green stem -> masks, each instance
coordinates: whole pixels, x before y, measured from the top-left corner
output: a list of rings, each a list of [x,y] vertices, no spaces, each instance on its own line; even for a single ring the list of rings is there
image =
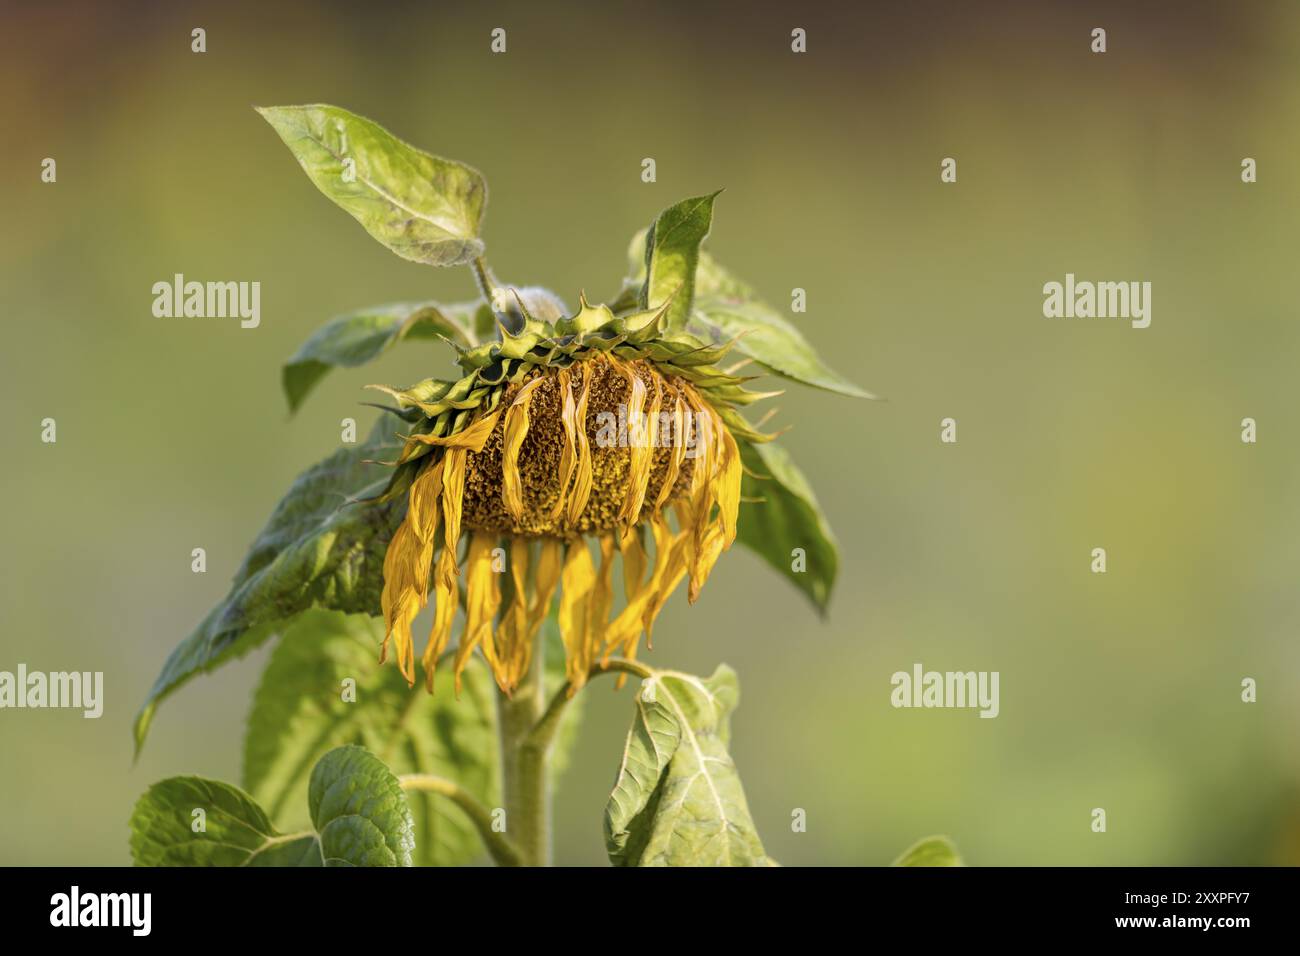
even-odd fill
[[[544,695],[544,642],[538,640],[534,648],[528,674],[511,697],[497,696],[507,827],[519,851],[523,865],[548,866],[551,861],[550,796],[548,770],[549,751],[572,693],[572,683],[565,682],[547,705]],[[615,672],[632,674],[644,679],[653,673],[647,666],[622,658],[613,658],[591,670],[589,677]]]
[[[492,816],[474,797],[453,781],[427,774],[411,774],[399,777],[399,782],[404,790],[430,792],[446,797],[462,809],[477,829],[495,862],[502,866],[519,866],[522,862],[522,856],[518,848],[502,834],[494,830]]]
[[[506,825],[521,853],[524,866],[550,866],[550,799],[547,765],[548,748],[529,744],[530,733],[544,712],[544,643],[539,639],[534,646],[528,673],[510,697],[498,695],[498,719],[501,747]]]
[[[489,305],[495,310],[497,306],[496,297],[499,291],[499,284],[483,256],[478,256],[470,264],[480,293]]]
[[[571,682],[566,681],[559,689],[542,715],[535,724],[529,734],[526,743],[532,749],[547,752],[559,728],[567,705],[573,694]],[[624,658],[611,658],[606,661],[593,667],[588,674],[588,680],[605,673],[618,673],[631,674],[644,680],[654,673],[650,668],[635,661]]]

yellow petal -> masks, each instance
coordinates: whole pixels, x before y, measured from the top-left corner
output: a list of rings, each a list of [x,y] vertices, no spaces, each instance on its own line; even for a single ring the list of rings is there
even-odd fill
[[[428,579],[428,563],[432,556],[432,547],[422,545],[411,530],[409,522],[403,521],[390,541],[385,555],[384,568],[384,585],[381,595],[381,608],[386,626],[385,637],[381,646],[380,661],[386,660],[389,641],[394,643],[399,669],[411,684],[414,680],[411,623],[422,605],[425,592],[418,589],[422,585],[427,591]],[[420,561],[426,562],[422,568]]]
[[[572,691],[576,691],[585,683],[590,666],[589,618],[588,609],[595,581],[595,573],[589,550],[584,540],[580,538],[571,542],[561,575],[561,595],[558,616],[560,631],[566,653],[566,674]]]
[[[545,379],[539,376],[521,387],[507,410],[503,428],[502,467],[502,501],[507,511],[517,522],[522,520],[524,509],[522,487],[518,466],[518,455],[529,430],[529,405],[532,393]]]
[[[460,676],[475,648],[482,642],[490,644],[492,623],[499,608],[501,597],[498,576],[493,567],[493,551],[498,540],[493,535],[478,533],[471,536],[466,559],[466,617],[465,626],[457,648],[454,664],[457,693],[460,687]]]
[[[418,434],[406,436],[408,442],[444,447],[450,449],[466,449],[477,453],[482,451],[496,424],[502,410],[499,407],[496,411],[481,417],[471,425],[451,436],[441,437],[430,434]]]
[[[653,622],[653,616],[671,591],[659,595],[670,569],[679,561],[684,564],[682,553],[687,536],[685,532],[674,535],[661,512],[651,516],[650,521],[656,544],[654,566],[648,579],[629,600],[607,629],[604,640],[606,657],[617,647],[626,655],[631,652],[645,627],[646,621]]]
[[[639,527],[635,526],[619,537],[619,544],[622,557],[625,599],[630,602],[638,591],[645,573],[648,557],[641,539]]]
[[[676,390],[673,385],[665,381],[665,387],[673,392],[676,398],[672,419],[672,438],[670,455],[662,483],[652,509],[658,511],[668,500],[676,483],[687,448],[686,435],[682,432],[686,426],[686,418],[685,414],[686,400],[684,394]]]
[[[708,553],[717,546],[715,542],[705,540],[712,525],[712,509],[720,491],[719,473],[723,450],[723,436],[726,431],[719,418],[710,406],[700,400],[697,411],[697,423],[701,435],[707,435],[707,453],[697,458],[694,465],[690,523],[692,527],[693,539],[689,548],[689,560],[691,583],[690,594],[697,596],[718,553]],[[738,508],[739,492],[737,487],[735,503]],[[733,530],[735,518],[731,518]]]
[[[410,592],[406,592],[387,613],[388,624],[385,638],[381,647],[380,664],[386,660],[388,647],[391,640],[395,650],[399,669],[410,685],[414,685],[412,623],[419,611],[419,605]]]
[[[403,592],[408,589],[411,578],[409,567],[415,553],[415,537],[405,519],[395,532],[389,542],[386,550],[383,568],[384,586],[381,595],[381,607],[386,621],[391,629],[394,611]]]
[[[656,557],[655,570],[647,601],[642,613],[641,624],[647,638],[647,645],[652,646],[653,625],[660,610],[680,582],[688,567],[687,558],[692,535],[689,529],[684,528],[675,534],[670,531],[666,518],[659,513],[651,520],[656,546]]]
[[[576,442],[576,403],[572,393],[571,380],[572,376],[568,369],[563,369],[558,373],[557,382],[562,402],[561,420],[565,441],[562,451],[559,472],[559,494],[550,515],[552,521],[558,520],[565,509],[567,493],[577,461]]]
[[[736,536],[743,470],[738,445],[734,437],[726,427],[719,422],[721,431],[722,447],[718,485],[719,520],[723,534],[723,550],[728,549],[734,542]]]
[[[503,614],[495,635],[490,630],[484,635],[483,648],[499,688],[505,693],[511,693],[523,676],[529,661],[527,635],[528,603],[527,585],[531,547],[527,538],[517,537],[512,539],[510,553],[510,570],[513,586],[513,593],[510,605]]]
[[[577,462],[574,484],[569,496],[567,508],[567,520],[570,525],[577,525],[586,506],[591,493],[593,481],[592,470],[592,456],[587,430],[587,411],[591,374],[588,363],[583,363],[583,377],[580,395],[575,412],[575,424],[577,444]]]
[[[428,692],[432,692],[436,662],[449,642],[459,600],[456,578],[457,574],[454,551],[445,546],[439,555],[437,572],[434,576],[435,601],[434,622],[422,659]]]
[[[563,562],[563,542],[557,538],[547,537],[542,540],[534,581],[534,594],[529,610],[527,635],[529,641],[535,640],[549,612],[551,601],[561,578]]]
[[[600,568],[588,606],[588,647],[586,654],[588,660],[594,660],[603,640],[613,602],[613,592],[612,577],[616,541],[613,534],[608,534],[601,537],[599,544],[600,550]]]
[[[694,557],[691,568],[691,578],[688,590],[688,602],[694,604],[713,566],[726,546],[725,535],[719,522],[715,522],[707,531],[698,552]]]
[[[644,502],[653,462],[659,411],[662,399],[662,393],[657,376],[655,380],[655,394],[646,410],[646,387],[632,366],[626,366],[626,372],[632,385],[627,414],[629,425],[629,480],[627,494],[619,513],[619,520],[628,525],[636,523],[639,519]]]
[[[692,525],[695,529],[697,549],[702,541],[704,530],[708,523],[714,499],[714,473],[717,454],[717,438],[714,418],[708,405],[696,395],[691,395],[691,405],[694,419],[695,445],[693,449],[693,462],[690,497],[693,514]]]
[[[406,522],[410,524],[417,538],[422,542],[427,542],[432,540],[437,527],[439,512],[439,500],[442,489],[443,462],[441,460],[425,467],[413,483],[409,491],[409,501]]]
[[[452,552],[454,565],[454,553],[460,537],[462,509],[467,453],[462,447],[447,450],[443,463],[443,483],[441,499],[445,547]]]

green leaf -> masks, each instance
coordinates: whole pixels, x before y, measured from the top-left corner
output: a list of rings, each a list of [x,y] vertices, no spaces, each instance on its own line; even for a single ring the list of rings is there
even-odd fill
[[[729,715],[738,701],[739,691],[735,673],[723,664],[707,679],[669,671],[656,671],[644,681],[636,697],[636,713],[625,747],[623,760],[605,812],[606,846],[613,864],[623,866],[748,866],[768,863],[748,809],[739,777],[726,747],[729,739]]]
[[[687,330],[707,341],[717,344],[736,339],[735,348],[773,374],[816,387],[854,397],[871,398],[875,396],[849,381],[823,363],[797,327],[760,299],[752,288],[724,269],[709,253],[700,252],[694,275],[694,302],[686,326]],[[633,237],[628,250],[630,273],[612,307],[617,313],[638,306],[630,291],[646,283],[646,229]]]
[[[934,836],[920,840],[902,853],[891,865],[909,867],[956,867],[964,864],[955,846],[948,838],[941,836]]]
[[[361,747],[349,746],[331,750],[315,765],[307,794],[313,828],[291,833],[277,831],[260,805],[245,792],[231,785],[194,776],[173,777],[155,784],[137,801],[130,823],[132,856],[138,866],[410,866],[415,834],[412,817],[398,780],[379,759]]]
[[[343,746],[330,751],[316,765],[310,778],[308,798],[312,821],[320,841],[321,852],[326,866],[411,866],[414,846],[414,823],[402,789],[396,777],[376,756],[360,746]]]
[[[788,579],[809,598],[820,613],[825,614],[838,571],[838,552],[836,540],[807,480],[784,449],[773,443],[752,444],[741,439],[738,443],[746,472],[743,476],[737,538]],[[793,551],[797,548],[803,551],[803,570],[795,570]]]
[[[482,661],[472,659],[463,674],[459,700],[455,695],[450,667],[439,667],[433,695],[409,687],[396,666],[378,664],[378,649],[384,635],[383,620],[320,610],[305,611],[282,636],[263,674],[248,721],[244,745],[244,785],[280,826],[292,827],[304,824],[308,771],[327,750],[345,744],[359,744],[372,751],[396,774],[430,774],[454,780],[487,808],[500,805],[500,789],[493,684]],[[406,794],[415,822],[417,866],[449,866],[469,863],[481,853],[481,843],[472,822],[447,798],[420,790]],[[344,680],[351,680],[352,701],[344,701]]]
[[[321,192],[353,216],[375,238],[404,259],[443,267],[464,264],[481,255],[484,247],[478,237],[488,189],[482,176],[469,166],[431,155],[398,139],[376,123],[340,108],[327,105],[260,107],[257,111],[272,125]]]
[[[661,212],[646,234],[644,261],[646,274],[640,297],[643,308],[656,309],[672,299],[662,326],[665,331],[683,330],[691,313],[700,247],[710,231],[713,203],[720,190],[712,194],[683,200]]]
[[[735,347],[773,373],[809,385],[853,397],[868,398],[875,397],[827,366],[795,326],[757,296],[753,289],[730,274],[707,254],[702,254],[696,279],[696,301],[689,328],[701,337],[714,342],[723,342],[740,336]]]
[[[135,720],[135,740],[138,753],[158,703],[188,680],[258,646],[302,611],[312,607],[378,615],[382,588],[382,566],[387,544],[403,516],[404,505],[400,500],[381,505],[357,503],[356,499],[380,493],[388,479],[388,469],[367,461],[394,457],[398,445],[391,422],[381,419],[365,444],[345,446],[298,477],[259,534],[234,579],[229,594],[170,655]]]
[[[425,339],[441,335],[466,348],[479,344],[474,332],[475,314],[482,304],[476,301],[447,305],[430,302],[394,303],[358,310],[332,319],[317,330],[282,368],[282,383],[291,412],[296,411],[321,378],[333,367],[357,367],[373,360],[397,342],[406,338]]]
[[[322,866],[322,858],[314,831],[283,834],[275,829],[260,806],[243,791],[231,785],[195,776],[178,776],[154,783],[136,803],[130,822],[132,858],[137,866]]]

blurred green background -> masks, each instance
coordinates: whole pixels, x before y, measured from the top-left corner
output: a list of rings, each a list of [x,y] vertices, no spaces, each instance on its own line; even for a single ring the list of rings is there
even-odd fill
[[[413,343],[366,370],[332,375],[292,422],[279,389],[279,364],[328,316],[379,301],[472,296],[468,271],[435,271],[396,259],[315,190],[251,104],[333,102],[373,118],[416,145],[477,165],[489,179],[488,256],[503,279],[600,297],[617,290],[629,236],[669,202],[724,186],[709,247],[782,309],[796,285],[809,293],[799,324],[832,364],[888,400],[869,404],[795,387],[779,400],[787,444],[810,476],[842,544],[841,580],[827,622],[747,551],[724,556],[694,609],[676,594],[658,624],[649,662],[707,673],[726,660],[742,678],[732,749],[768,851],[785,864],[882,864],[919,836],[947,832],[974,864],[1300,864],[1300,615],[1295,273],[1300,141],[1300,7],[1292,3],[1007,4],[897,3],[795,9],[795,5],[495,4],[6,4],[0,49],[1,337],[0,668],[104,670],[107,704],[98,722],[69,711],[0,711],[0,864],[125,863],[131,803],[156,778],[187,771],[237,781],[242,725],[265,650],[192,683],[163,705],[139,764],[132,766],[129,724],[166,654],[222,595],[247,546],[294,475],[335,447],[368,381],[406,382],[449,371],[449,349]],[[601,815],[630,715],[630,693],[592,685],[577,757],[556,798],[558,862],[602,863]],[[1043,319],[1041,286],[1069,271],[1083,279],[1152,281],[1153,325]],[[1000,671],[1001,715],[891,708],[889,675],[918,661],[930,669]],[[262,324],[152,317],[150,285],[173,276],[262,282]],[[940,444],[939,420],[958,419],[959,444]],[[1108,548],[1109,573],[1089,573],[1090,549]],[[939,184],[942,157],[958,158],[958,183]],[[489,54],[489,31],[507,28],[508,54]],[[1239,442],[1242,417],[1258,419],[1259,444]],[[1108,29],[1109,53],[1089,53],[1092,27]],[[1258,159],[1259,183],[1240,183],[1242,157]],[[1259,703],[1239,702],[1244,676],[1259,680]],[[808,54],[789,52],[792,27],[808,30]],[[43,157],[58,159],[58,184],[39,182]],[[190,573],[190,550],[207,548],[208,574]],[[39,442],[44,417],[58,419],[58,444]],[[1091,808],[1107,809],[1108,833],[1090,832]],[[207,29],[207,54],[189,52],[194,26]],[[645,156],[657,159],[658,183],[639,181]],[[791,832],[793,808],[807,810],[807,833]]]

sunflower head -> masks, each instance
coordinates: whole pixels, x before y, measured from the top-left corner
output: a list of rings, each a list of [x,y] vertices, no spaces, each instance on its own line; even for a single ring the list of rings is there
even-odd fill
[[[764,396],[744,390],[745,379],[718,366],[731,343],[715,344],[662,328],[673,298],[654,310],[615,311],[580,300],[578,311],[566,317],[552,296],[511,290],[512,308],[497,313],[498,340],[459,353],[463,376],[453,381],[429,379],[402,390],[377,385],[397,402],[397,411],[410,425],[384,499],[406,496],[408,513],[387,547],[382,604],[387,629],[384,654],[391,645],[404,676],[415,683],[412,621],[433,594],[434,624],[422,658],[428,686],[463,602],[465,618],[453,664],[458,675],[476,649],[481,649],[503,691],[512,692],[528,669],[532,648],[558,590],[558,618],[571,688],[580,688],[592,666],[615,651],[631,658],[669,595],[685,577],[693,604],[715,561],[736,539],[742,469],[736,434],[762,441],[734,407]],[[615,602],[615,557],[621,564],[622,601]]]
[[[469,266],[478,281],[480,298],[465,303],[391,302],[336,316],[315,331],[283,367],[282,381],[291,413],[330,368],[364,365],[401,341],[443,337],[457,349],[460,375],[385,390],[403,426],[394,456],[386,420],[362,446],[345,436],[345,446],[298,477],[259,535],[224,599],[169,657],[136,721],[138,747],[158,702],[188,680],[275,633],[311,608],[384,616],[383,656],[393,652],[407,681],[416,682],[412,621],[433,600],[433,626],[423,657],[427,682],[463,616],[454,662],[457,676],[477,648],[507,693],[524,683],[543,624],[554,609],[565,648],[569,686],[575,689],[614,651],[633,657],[668,597],[684,579],[693,602],[722,551],[739,539],[825,612],[838,567],[837,545],[807,480],[787,453],[741,415],[741,407],[766,396],[747,390],[741,366],[848,396],[871,396],[823,363],[796,325],[704,251],[717,193],[687,198],[664,209],[629,245],[629,273],[610,304],[592,306],[583,296],[574,312],[546,289],[503,286],[491,277],[481,233],[488,183],[477,169],[406,144],[375,122],[333,105],[259,107],[315,186],[395,255],[431,267]],[[396,457],[378,482],[371,467],[380,454]],[[746,357],[728,368],[720,364],[733,346]]]

